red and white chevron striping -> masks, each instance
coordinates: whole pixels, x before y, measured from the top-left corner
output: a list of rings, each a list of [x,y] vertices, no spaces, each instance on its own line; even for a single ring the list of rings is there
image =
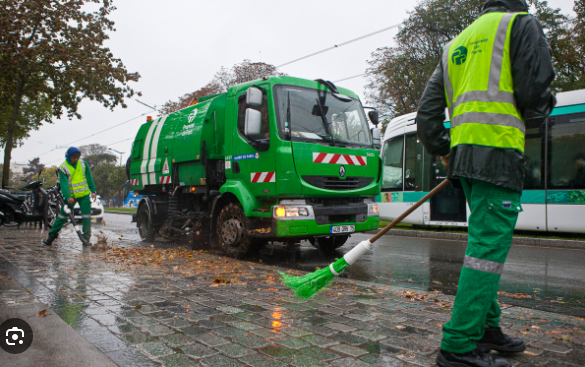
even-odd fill
[[[139,179],[131,179],[130,182],[131,185],[134,186],[139,184]]]
[[[160,179],[160,184],[166,184],[171,182],[171,176],[161,176]]]
[[[257,172],[255,173],[251,173],[251,182],[254,183],[262,183],[275,182],[275,172]]]
[[[316,163],[341,164],[354,165],[367,166],[367,158],[364,156],[349,155],[341,154],[323,153],[319,153],[313,152],[313,162]]]

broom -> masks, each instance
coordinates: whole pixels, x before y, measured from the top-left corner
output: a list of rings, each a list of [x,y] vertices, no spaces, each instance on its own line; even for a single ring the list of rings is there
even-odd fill
[[[295,296],[307,299],[313,297],[318,292],[328,287],[333,281],[335,277],[340,275],[346,268],[354,263],[371,249],[371,245],[383,235],[428,200],[450,183],[449,179],[446,179],[416,203],[369,240],[362,241],[340,259],[326,267],[300,277],[296,277],[279,271],[282,283],[294,291]]]

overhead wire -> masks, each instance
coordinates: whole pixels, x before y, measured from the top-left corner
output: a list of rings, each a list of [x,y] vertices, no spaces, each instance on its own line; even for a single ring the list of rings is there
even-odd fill
[[[135,120],[152,112],[147,112],[128,120],[113,126],[106,129],[77,140],[75,141],[64,144],[64,146],[67,146],[75,143],[88,138],[98,135],[102,133],[110,130]],[[38,157],[45,155],[62,148],[54,148],[50,150],[45,152],[38,155],[35,156]],[[125,139],[128,140],[130,139]]]
[[[364,35],[338,44],[293,60],[289,61],[275,67],[280,68],[297,62],[326,52],[358,41],[372,36],[398,27],[403,23],[398,23]],[[138,116],[106,129],[71,142],[64,144],[65,145],[70,145],[110,130],[137,119],[152,112],[147,112]],[[333,81],[335,83],[360,77],[366,75],[365,73]],[[45,155],[61,148],[55,148],[36,156],[39,157]],[[132,139],[128,137],[128,139],[109,145],[113,145],[125,141]]]
[[[130,140],[134,138],[128,138],[123,140],[108,144],[103,144],[106,146],[111,146]],[[47,162],[46,164],[49,164],[55,162],[60,161],[64,158],[58,158],[58,159]]]
[[[341,79],[334,81],[334,83],[338,83],[339,82],[348,80],[364,76],[366,75],[366,73],[362,73],[362,74],[357,75]]]
[[[65,144],[66,145],[74,144],[75,143],[86,139],[110,130],[137,119],[149,113],[151,113],[151,111],[144,113],[129,120],[123,122],[101,131],[79,139]]]
[[[278,68],[282,67],[320,54],[346,45],[369,37],[389,30],[397,27],[403,23],[399,23],[379,30],[341,43],[307,55],[290,61],[284,63],[275,67]]]

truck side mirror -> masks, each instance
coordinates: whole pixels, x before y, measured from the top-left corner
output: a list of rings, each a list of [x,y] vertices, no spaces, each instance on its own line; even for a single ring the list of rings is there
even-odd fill
[[[246,102],[247,106],[254,108],[258,108],[262,106],[263,95],[261,90],[257,88],[253,87],[250,87],[246,92]]]
[[[372,137],[374,145],[378,148],[381,146],[381,129],[377,128],[373,128],[371,132],[372,132]]]
[[[376,125],[376,127],[379,123],[379,116],[378,111],[373,110],[375,111],[370,111],[368,112],[368,116],[373,125]]]
[[[245,126],[244,133],[246,136],[255,135],[259,135],[261,132],[261,112],[258,111],[251,108],[247,108],[245,115]]]

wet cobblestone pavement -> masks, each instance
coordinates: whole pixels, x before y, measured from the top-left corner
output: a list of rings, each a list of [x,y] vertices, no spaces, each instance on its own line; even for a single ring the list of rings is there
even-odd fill
[[[54,313],[120,366],[250,366],[254,367],[297,366],[433,366],[440,343],[442,324],[449,320],[452,297],[436,293],[417,292],[398,287],[338,279],[332,287],[311,300],[297,299],[278,282],[277,267],[228,259],[203,251],[192,251],[186,246],[166,246],[162,249],[128,241],[118,241],[100,249],[83,248],[71,230],[66,228],[53,247],[42,246],[41,239],[47,233],[35,228],[11,229],[0,228],[0,276],[16,280],[24,289],[4,290],[0,296],[0,305],[17,307],[27,302],[42,302],[51,308],[46,313]],[[585,319],[503,305],[502,324],[505,332],[523,339],[530,345],[525,353],[505,356],[515,366],[585,366]]]

